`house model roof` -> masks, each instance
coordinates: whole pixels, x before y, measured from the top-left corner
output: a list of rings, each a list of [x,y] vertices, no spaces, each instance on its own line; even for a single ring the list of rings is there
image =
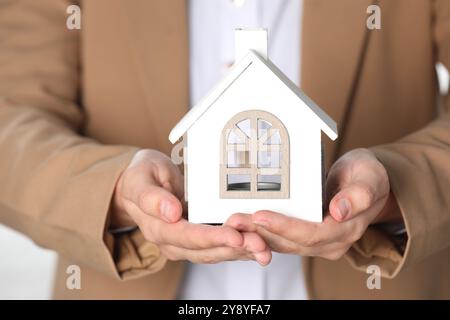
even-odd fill
[[[169,135],[169,140],[174,143],[189,130],[194,123],[208,110],[235,81],[239,76],[245,72],[250,65],[254,63],[263,64],[268,70],[268,72],[273,72],[303,103],[300,105],[306,106],[317,119],[321,129],[331,140],[335,140],[338,136],[337,125],[335,121],[330,117],[317,105],[307,96],[280,70],[269,60],[264,58],[253,50],[249,50],[248,54],[237,63],[232,66],[226,76],[196,105],[184,116],[172,130]]]

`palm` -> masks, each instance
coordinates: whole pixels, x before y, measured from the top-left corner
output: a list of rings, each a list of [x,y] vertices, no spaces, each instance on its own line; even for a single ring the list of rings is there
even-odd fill
[[[315,223],[289,217],[279,213],[267,211],[259,211],[252,215],[238,214],[232,216],[227,223],[243,231],[255,231],[262,236],[269,245],[271,249],[279,252],[311,256],[318,256],[333,260],[341,258],[355,241],[361,238],[370,224],[376,222],[384,208],[389,207],[386,203],[391,197],[388,176],[383,166],[368,149],[356,149],[341,157],[330,169],[326,185],[326,213],[322,223]]]

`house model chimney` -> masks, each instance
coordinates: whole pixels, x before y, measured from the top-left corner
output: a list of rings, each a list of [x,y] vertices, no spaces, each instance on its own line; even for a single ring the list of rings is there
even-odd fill
[[[261,28],[254,28],[252,29],[235,29],[235,62],[236,62],[243,58],[247,54],[250,49],[256,52],[264,58],[267,59],[268,43],[268,34],[267,29]]]

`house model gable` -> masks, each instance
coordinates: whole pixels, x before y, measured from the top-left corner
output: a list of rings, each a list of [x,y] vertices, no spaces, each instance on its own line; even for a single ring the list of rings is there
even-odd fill
[[[238,43],[236,56],[242,57],[229,71],[225,77],[194,107],[183,117],[170,133],[169,140],[174,143],[184,136],[185,187],[190,222],[201,223],[223,223],[234,212],[252,213],[258,210],[270,210],[306,220],[318,222],[322,221],[322,172],[323,168],[321,135],[322,131],[332,140],[337,139],[337,124],[308,97],[273,64],[267,58],[267,30],[253,30],[238,30],[236,38],[252,40]]]
[[[293,94],[297,96],[301,105],[309,109],[315,116],[319,122],[321,130],[333,141],[338,137],[337,123],[327,114],[294,83],[277,67],[270,61],[260,56],[256,51],[249,49],[246,55],[238,62],[233,65],[223,79],[206,94],[204,98],[199,101],[178,123],[171,131],[169,135],[170,142],[174,143],[184,135],[190,128],[221,96],[241,75],[249,69],[252,64],[258,64],[266,68],[268,72],[273,73]]]

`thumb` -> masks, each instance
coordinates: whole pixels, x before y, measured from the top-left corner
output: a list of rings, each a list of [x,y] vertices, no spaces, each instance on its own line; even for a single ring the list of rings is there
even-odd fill
[[[166,182],[163,187],[158,185],[148,172],[139,170],[134,171],[136,172],[129,172],[125,175],[124,179],[119,189],[121,195],[127,200],[128,204],[138,208],[143,213],[170,223],[174,223],[181,219],[183,209],[180,201],[175,195],[170,192],[173,188]],[[136,210],[126,210],[130,213]]]
[[[145,213],[165,221],[169,223],[173,223],[178,221],[181,219],[183,210],[182,205],[178,198],[170,192],[163,188],[155,185],[148,185],[142,193],[138,197],[138,203],[136,203],[141,210]]]
[[[366,183],[360,182],[352,183],[340,190],[331,200],[329,206],[329,210],[332,217],[339,222],[352,219],[353,218],[360,213],[370,208],[376,200],[376,194],[373,188]]]
[[[177,167],[173,164],[169,158],[160,152],[154,150],[142,149],[135,154],[129,166],[125,170],[121,176],[116,186],[115,195],[117,198],[118,207],[124,208],[127,213],[131,215],[136,212],[136,216],[132,217],[135,221],[142,219],[144,215],[150,215],[161,220],[171,223],[179,221],[182,216],[182,205],[178,197],[182,199],[183,187],[183,178]]]

